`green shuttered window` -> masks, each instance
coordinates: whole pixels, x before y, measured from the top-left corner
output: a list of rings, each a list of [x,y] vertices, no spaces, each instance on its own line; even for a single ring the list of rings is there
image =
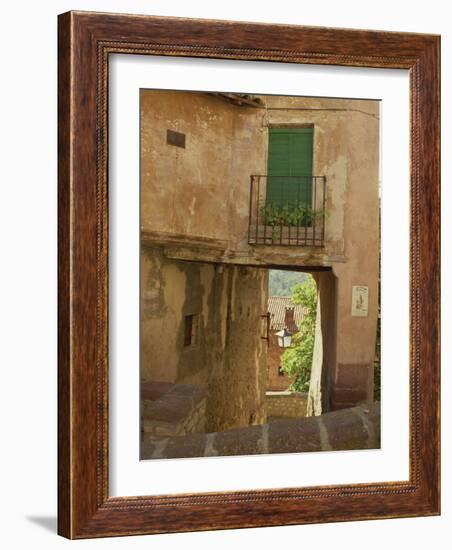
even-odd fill
[[[268,179],[266,203],[276,205],[297,204],[310,206],[312,199],[312,174],[313,152],[313,127],[303,128],[269,128],[268,166]]]

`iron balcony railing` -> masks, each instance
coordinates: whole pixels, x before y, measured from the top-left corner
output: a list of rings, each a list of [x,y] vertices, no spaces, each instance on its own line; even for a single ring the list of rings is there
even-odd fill
[[[249,227],[248,238],[249,244],[306,246],[313,247],[324,247],[325,232],[326,176],[284,176],[250,175]]]

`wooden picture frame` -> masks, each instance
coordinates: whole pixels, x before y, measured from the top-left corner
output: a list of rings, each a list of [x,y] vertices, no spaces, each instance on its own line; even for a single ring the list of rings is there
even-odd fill
[[[201,20],[80,12],[69,12],[59,16],[58,109],[58,207],[59,211],[58,274],[58,407],[58,531],[63,537],[78,538],[298,524],[431,515],[440,514],[439,336],[440,172],[439,120],[440,64],[440,37],[432,35]],[[411,142],[410,225],[410,430],[409,481],[279,489],[139,497],[109,497],[108,484],[108,178],[107,170],[108,120],[108,60],[111,53],[197,57],[402,69],[410,71]]]

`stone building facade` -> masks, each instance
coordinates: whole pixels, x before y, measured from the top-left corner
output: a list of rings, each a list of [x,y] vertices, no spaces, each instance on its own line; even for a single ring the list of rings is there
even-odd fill
[[[265,319],[268,295],[268,268],[276,267],[313,272],[318,286],[319,338],[309,400],[315,414],[372,400],[372,376],[377,318],[379,237],[378,176],[379,109],[375,101],[143,90],[140,98],[141,120],[141,375],[143,382],[200,385],[206,389],[206,430],[212,432],[265,423],[266,358]],[[285,206],[288,194],[297,202],[290,181],[298,182],[298,195],[302,194],[304,211],[298,210],[296,223],[275,218],[266,206]],[[308,141],[312,150],[300,156],[289,151]],[[358,311],[352,304],[358,287],[364,306]],[[284,172],[287,161],[289,165],[295,176]]]
[[[297,333],[304,314],[304,310],[302,306],[293,304],[290,296],[269,296],[268,303],[268,308],[270,328],[270,338],[268,343],[267,360],[267,391],[286,391],[294,379],[281,371],[281,357],[285,350],[279,346],[277,333],[285,328],[292,334]]]

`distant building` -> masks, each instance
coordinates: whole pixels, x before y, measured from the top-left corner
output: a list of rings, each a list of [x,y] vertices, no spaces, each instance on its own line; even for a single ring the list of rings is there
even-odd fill
[[[272,391],[285,391],[294,380],[281,371],[281,357],[284,349],[279,347],[276,333],[285,328],[293,335],[299,331],[300,324],[305,314],[305,310],[303,306],[298,304],[293,304],[290,296],[270,296],[268,300],[268,308],[270,327],[270,335],[269,346],[267,354],[267,390]]]

